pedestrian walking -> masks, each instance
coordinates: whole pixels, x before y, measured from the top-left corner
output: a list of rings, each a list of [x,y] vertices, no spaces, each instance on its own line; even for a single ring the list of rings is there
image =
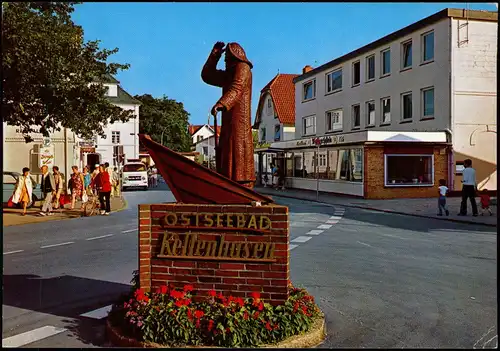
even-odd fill
[[[85,166],[83,170],[84,184],[84,189],[88,196],[92,194],[91,191],[90,187],[91,179],[91,173],[90,175],[88,166]]]
[[[478,216],[478,211],[476,202],[475,198],[476,194],[476,173],[472,166],[472,162],[470,159],[464,160],[464,166],[462,184],[463,184],[462,191],[462,198],[459,216],[467,216],[467,199],[469,199],[471,204],[473,216]]]
[[[443,215],[443,211],[445,212],[446,216],[449,216],[449,211],[446,204],[446,198],[449,190],[447,186],[446,185],[446,180],[444,179],[440,179],[439,182],[438,193],[439,191],[438,206],[438,212],[439,210],[438,216],[442,216]]]
[[[152,168],[152,175],[153,187],[157,187],[158,183],[158,172],[156,168]]]
[[[43,201],[40,214],[41,216],[52,215],[53,206],[52,204],[52,200],[56,193],[56,188],[55,181],[54,177],[52,173],[48,171],[48,166],[44,164],[41,168],[42,174],[41,188],[43,196]]]
[[[105,166],[103,163],[100,167],[99,173],[92,181],[98,190],[101,207],[101,215],[109,215],[111,211],[110,204],[111,183],[109,173],[105,171]]]
[[[70,209],[72,210],[74,209],[77,198],[83,201],[80,210],[83,211],[84,207],[83,200],[84,182],[84,178],[83,174],[79,171],[77,166],[72,166],[72,169],[73,173],[71,176],[71,193],[72,197],[71,201],[71,205]]]
[[[112,191],[114,195],[115,196],[119,197],[120,195],[120,182],[119,175],[117,169],[117,167],[114,167],[113,170],[111,179],[112,181]]]
[[[491,215],[489,216],[493,215],[493,214],[490,208],[491,200],[490,195],[489,197],[488,191],[487,189],[483,189],[481,192],[480,196],[481,208],[481,216],[483,216],[485,212],[487,212]]]
[[[12,203],[17,204],[22,203],[23,211],[22,216],[26,216],[27,207],[28,203],[31,203],[32,199],[32,195],[33,185],[31,179],[30,172],[29,168],[26,167],[22,169],[22,173],[17,180],[12,198]]]
[[[53,199],[53,208],[55,209],[59,209],[60,205],[60,198],[63,192],[64,186],[64,180],[62,175],[59,170],[59,166],[53,166],[53,173],[55,184],[55,195]]]

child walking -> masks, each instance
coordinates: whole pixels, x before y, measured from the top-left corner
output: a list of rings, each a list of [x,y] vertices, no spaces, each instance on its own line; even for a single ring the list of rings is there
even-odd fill
[[[448,192],[448,188],[446,185],[446,180],[444,179],[440,179],[439,182],[439,190],[438,207],[439,211],[438,216],[442,216],[443,214],[443,209],[447,217],[448,215],[449,217],[449,212],[446,205],[446,196]]]
[[[481,208],[481,216],[483,216],[485,212],[489,212],[490,216],[493,215],[491,210],[490,207],[490,201],[491,201],[490,197],[487,192],[487,189],[483,189],[481,192],[480,196]]]

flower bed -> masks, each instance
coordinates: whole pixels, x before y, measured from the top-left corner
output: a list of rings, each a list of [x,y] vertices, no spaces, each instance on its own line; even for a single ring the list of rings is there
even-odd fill
[[[109,323],[120,330],[122,335],[140,342],[172,347],[185,346],[246,347],[253,347],[268,344],[275,344],[292,336],[307,332],[322,314],[314,302],[314,298],[303,289],[290,287],[290,297],[283,305],[273,306],[263,301],[258,293],[253,293],[251,298],[226,297],[215,291],[209,291],[205,299],[198,302],[193,300],[193,287],[187,284],[181,291],[165,285],[153,293],[144,293],[140,288],[114,306],[109,315]]]

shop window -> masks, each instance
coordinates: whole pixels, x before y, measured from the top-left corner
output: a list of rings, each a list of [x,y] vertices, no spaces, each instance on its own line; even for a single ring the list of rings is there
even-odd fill
[[[312,150],[310,151],[304,151],[303,168],[304,178],[312,178],[312,179],[316,178],[315,157],[315,153],[317,152]]]
[[[332,180],[341,180],[353,182],[362,182],[363,176],[363,152],[361,148],[354,148],[352,149],[328,150],[328,156],[327,179]]]
[[[387,154],[385,157],[385,186],[432,186],[434,183],[434,176],[433,155],[409,155]]]
[[[293,176],[296,177],[303,178],[307,176],[307,171],[306,169],[305,171],[303,159],[304,159],[302,152],[298,154],[294,154],[294,172]]]
[[[327,179],[332,180],[340,179],[338,177],[339,173],[337,172],[338,162],[338,157],[339,151],[337,150],[328,150],[328,164]]]

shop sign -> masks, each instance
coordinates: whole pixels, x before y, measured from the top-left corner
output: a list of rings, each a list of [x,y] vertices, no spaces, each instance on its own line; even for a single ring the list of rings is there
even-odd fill
[[[95,153],[96,150],[95,147],[81,147],[81,150],[80,148],[81,153]]]
[[[46,145],[48,146],[41,145],[40,154],[40,167],[44,166],[44,165],[49,167],[53,165],[54,165],[54,145],[52,144]]]
[[[311,140],[314,145],[318,145],[318,143],[321,145],[332,145],[345,142],[345,137],[341,135],[337,136],[329,136],[314,138]]]
[[[310,146],[311,144],[311,140],[309,139],[305,139],[307,140],[301,140],[297,141],[296,145],[297,147],[304,146]]]

